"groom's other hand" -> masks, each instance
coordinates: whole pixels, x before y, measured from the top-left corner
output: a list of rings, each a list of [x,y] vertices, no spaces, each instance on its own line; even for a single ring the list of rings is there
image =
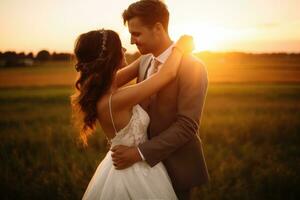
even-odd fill
[[[138,151],[137,147],[130,147],[121,145],[117,145],[111,149],[112,153],[112,160],[115,167],[118,170],[124,169],[129,167],[135,163],[142,160],[142,159]]]

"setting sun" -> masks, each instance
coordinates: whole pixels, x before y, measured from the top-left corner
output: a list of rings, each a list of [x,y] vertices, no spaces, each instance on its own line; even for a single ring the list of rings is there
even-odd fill
[[[169,32],[174,42],[182,34],[193,35],[196,47],[195,51],[209,50],[210,51],[229,51],[234,50],[248,52],[296,52],[300,51],[300,20],[298,9],[300,5],[300,1],[292,0],[283,1],[275,0],[266,0],[263,4],[258,1],[242,1],[230,0],[221,2],[216,0],[206,1],[191,0],[181,1],[173,1],[165,0],[170,12]],[[32,52],[36,53],[42,49],[59,52],[72,52],[75,39],[81,33],[91,30],[103,27],[117,31],[120,35],[125,47],[131,52],[137,50],[134,45],[130,45],[130,41],[127,28],[123,24],[121,15],[124,9],[135,0],[124,0],[117,3],[101,0],[73,1],[72,2],[65,0],[41,1],[27,0],[29,1],[3,0],[0,7],[0,19],[2,19],[2,27],[0,41],[0,51],[7,51],[12,50],[17,51]],[[18,37],[21,33],[22,37]]]
[[[220,27],[209,25],[203,25],[196,27],[195,27],[188,25],[182,25],[184,26],[177,25],[174,29],[174,35],[173,33],[174,38],[179,38],[180,35],[185,34],[189,34],[193,36],[195,44],[195,51],[212,50],[219,50],[223,48],[223,44],[227,41],[234,37],[237,38],[238,34],[233,32],[233,31]]]

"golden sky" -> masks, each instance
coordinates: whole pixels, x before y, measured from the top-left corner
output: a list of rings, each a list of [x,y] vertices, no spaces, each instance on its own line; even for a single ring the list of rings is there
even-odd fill
[[[170,12],[170,23],[169,30],[171,37],[175,40],[182,34],[189,34],[193,36],[196,42],[196,50],[227,51],[262,52],[300,52],[300,0],[178,0],[165,0]],[[11,50],[19,52],[23,51],[36,53],[40,50],[45,49],[58,52],[72,52],[75,39],[81,33],[104,27],[115,30],[120,34],[123,44],[131,51],[136,51],[135,47],[130,44],[129,35],[126,27],[122,24],[121,12],[131,3],[136,1],[134,0],[23,0],[0,0],[0,52]]]

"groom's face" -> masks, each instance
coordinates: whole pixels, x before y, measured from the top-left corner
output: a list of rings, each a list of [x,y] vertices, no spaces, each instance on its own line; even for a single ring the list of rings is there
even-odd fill
[[[128,28],[131,35],[131,44],[135,44],[140,52],[142,54],[146,54],[154,52],[157,46],[158,40],[158,36],[154,28],[149,27],[144,24],[143,23],[140,19],[139,17],[134,17],[128,21]]]

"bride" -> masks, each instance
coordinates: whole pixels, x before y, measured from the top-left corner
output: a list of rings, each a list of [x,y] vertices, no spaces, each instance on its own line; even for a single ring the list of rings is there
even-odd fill
[[[126,63],[124,55],[126,49],[122,48],[121,42],[118,34],[111,30],[102,30],[91,31],[80,35],[76,42],[74,51],[77,62],[76,69],[79,73],[79,77],[75,84],[77,90],[71,99],[72,103],[72,107],[79,122],[81,122],[80,132],[81,138],[86,146],[87,144],[87,137],[94,131],[97,120],[99,122],[112,147],[116,145],[136,146],[141,143],[147,141],[147,128],[150,120],[148,114],[139,104],[156,93],[162,88],[176,78],[177,73],[183,53],[192,51],[193,45],[191,36],[183,36],[175,43],[170,56],[157,73],[154,73],[149,79],[134,85],[122,87],[137,76],[140,59],[138,59],[129,65],[125,67]],[[83,199],[177,199],[170,180],[164,165],[160,163],[151,168],[147,163],[143,161],[135,163],[133,166],[123,170],[119,170],[114,167],[112,162],[111,151],[109,151],[97,168],[84,194]]]

